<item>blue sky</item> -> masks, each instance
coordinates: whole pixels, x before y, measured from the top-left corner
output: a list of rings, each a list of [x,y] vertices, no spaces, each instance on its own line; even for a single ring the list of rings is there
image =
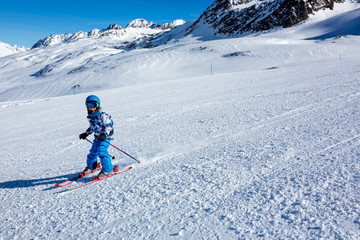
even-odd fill
[[[3,0],[0,5],[0,41],[13,45],[32,47],[38,40],[51,34],[72,33],[78,31],[89,31],[96,28],[101,29],[107,28],[108,25],[116,23],[124,27],[131,21],[138,18],[142,18],[160,24],[172,21],[176,19],[181,19],[188,21],[198,18],[215,0],[177,0],[179,1],[165,0],[99,0],[95,1],[91,0],[83,1],[70,0],[54,1]]]

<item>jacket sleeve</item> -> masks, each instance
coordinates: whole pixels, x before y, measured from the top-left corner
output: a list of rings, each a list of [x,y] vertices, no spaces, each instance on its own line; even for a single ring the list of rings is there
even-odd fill
[[[89,135],[93,133],[94,131],[94,127],[92,123],[90,118],[88,118],[89,124],[89,128],[84,132]]]
[[[94,132],[91,128],[90,126],[85,132],[88,136],[89,135],[93,133]]]

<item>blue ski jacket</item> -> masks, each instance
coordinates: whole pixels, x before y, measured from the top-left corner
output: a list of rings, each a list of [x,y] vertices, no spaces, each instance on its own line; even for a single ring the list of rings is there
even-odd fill
[[[108,137],[112,136],[114,132],[113,125],[113,120],[111,119],[111,115],[101,111],[101,107],[98,111],[92,114],[88,114],[87,118],[90,124],[89,128],[84,132],[89,135],[93,133],[96,139],[100,134],[104,133]]]

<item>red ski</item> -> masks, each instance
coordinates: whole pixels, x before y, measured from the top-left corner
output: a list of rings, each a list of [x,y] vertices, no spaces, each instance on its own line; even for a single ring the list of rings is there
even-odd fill
[[[100,168],[98,168],[85,175],[79,176],[81,175],[75,176],[77,177],[72,178],[60,183],[55,184],[55,186],[59,187],[63,187],[68,185],[72,183],[73,182],[85,177],[90,175],[91,174],[100,170],[102,169]]]
[[[118,174],[123,173],[133,168],[131,167],[133,166],[128,166],[130,167],[127,167],[121,170],[107,176],[99,179],[95,178],[91,181],[79,186],[72,188],[64,188],[69,191],[74,190],[84,187],[93,183],[98,182],[107,178],[114,176]]]

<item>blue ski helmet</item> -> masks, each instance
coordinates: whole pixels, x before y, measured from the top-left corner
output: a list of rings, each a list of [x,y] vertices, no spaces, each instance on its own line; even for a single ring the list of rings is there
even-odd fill
[[[93,95],[91,95],[87,97],[85,103],[87,108],[88,108],[88,104],[89,102],[93,102],[97,103],[96,106],[96,107],[100,107],[100,100],[97,96]]]

